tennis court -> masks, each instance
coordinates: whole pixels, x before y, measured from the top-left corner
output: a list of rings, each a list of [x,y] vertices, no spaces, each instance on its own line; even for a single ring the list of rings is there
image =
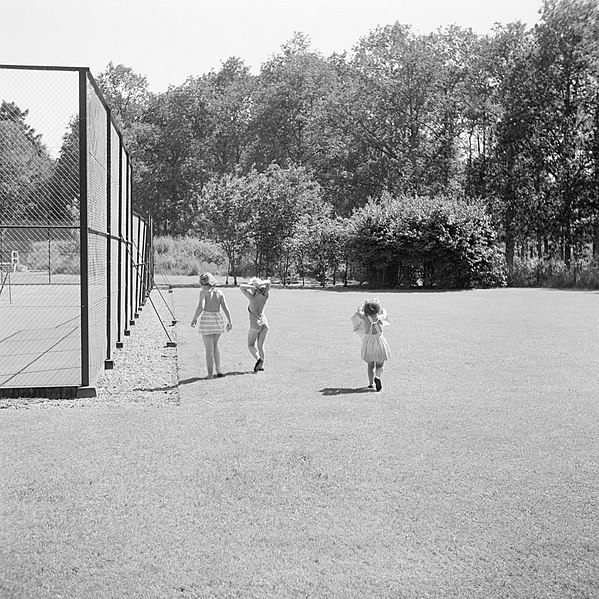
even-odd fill
[[[0,162],[0,308],[0,396],[34,395],[39,397],[95,394],[93,387],[102,369],[113,367],[113,350],[121,346],[148,295],[152,279],[152,222],[133,212],[131,161],[117,124],[88,68],[0,65],[0,99],[11,106],[17,96],[21,101],[0,123],[0,145],[5,151]],[[61,106],[71,106],[64,119],[40,118],[33,137],[22,122],[24,114],[28,119],[48,115],[47,90],[53,88]],[[62,139],[60,146],[48,146],[49,139]]]
[[[0,320],[2,324],[0,342],[0,388],[49,387],[77,387],[81,377],[81,323],[80,290],[79,285],[57,284],[50,285],[20,284],[5,285],[0,297]]]

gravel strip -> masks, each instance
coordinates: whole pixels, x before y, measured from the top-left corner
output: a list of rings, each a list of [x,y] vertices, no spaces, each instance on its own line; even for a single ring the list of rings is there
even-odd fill
[[[32,408],[55,407],[65,408],[86,407],[154,407],[180,405],[178,381],[177,347],[165,347],[168,340],[176,341],[176,326],[172,325],[174,311],[171,294],[164,290],[153,290],[150,296],[131,329],[131,335],[124,338],[123,348],[114,350],[114,368],[101,373],[96,383],[97,397],[93,398],[59,399],[37,398],[0,398],[0,408]],[[161,323],[161,319],[166,329],[166,333]]]

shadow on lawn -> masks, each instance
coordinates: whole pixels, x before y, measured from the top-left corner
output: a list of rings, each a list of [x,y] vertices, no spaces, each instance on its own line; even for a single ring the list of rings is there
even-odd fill
[[[357,388],[324,388],[319,391],[325,396],[333,396],[349,394],[370,393],[374,390],[363,387]]]
[[[178,385],[169,385],[171,386],[157,387],[153,388],[137,387],[132,390],[134,391],[153,392],[160,391],[164,391],[164,392],[176,389]]]
[[[226,378],[232,376],[255,374],[257,374],[252,371],[235,371],[223,373],[223,377],[217,377],[215,376],[213,380],[217,380],[219,378]],[[191,377],[189,378],[180,380],[179,385],[191,384],[203,380],[208,380],[207,377]]]

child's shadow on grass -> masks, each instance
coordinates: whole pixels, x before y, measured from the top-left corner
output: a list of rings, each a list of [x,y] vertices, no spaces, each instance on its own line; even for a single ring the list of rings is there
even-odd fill
[[[319,391],[325,396],[333,396],[349,394],[369,393],[373,390],[364,387],[356,388],[344,388],[334,387],[332,388],[324,388]]]
[[[252,371],[235,371],[223,373],[223,377],[214,377],[213,381],[214,380],[218,380],[218,378],[226,378],[232,376],[244,375],[249,374],[256,374]],[[203,380],[207,380],[207,377],[191,377],[189,378],[180,380],[179,385],[191,384]]]
[[[176,389],[178,385],[173,385],[169,386],[151,388],[137,387],[133,389],[133,391],[137,391],[154,392],[161,391],[165,392]]]

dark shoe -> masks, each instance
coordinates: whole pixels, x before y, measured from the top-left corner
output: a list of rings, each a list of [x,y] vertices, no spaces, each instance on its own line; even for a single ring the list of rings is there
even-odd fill
[[[374,388],[373,387],[373,384],[369,384],[367,388],[370,389]]]
[[[380,379],[380,378],[375,377],[374,380],[375,385],[376,387],[376,391],[379,392],[381,391],[382,387],[382,383]]]
[[[217,373],[216,376],[217,378],[221,378],[225,376],[223,373]]]
[[[261,358],[259,358],[256,363],[254,367],[254,372],[257,372],[264,369],[262,367],[263,363],[263,359]]]

